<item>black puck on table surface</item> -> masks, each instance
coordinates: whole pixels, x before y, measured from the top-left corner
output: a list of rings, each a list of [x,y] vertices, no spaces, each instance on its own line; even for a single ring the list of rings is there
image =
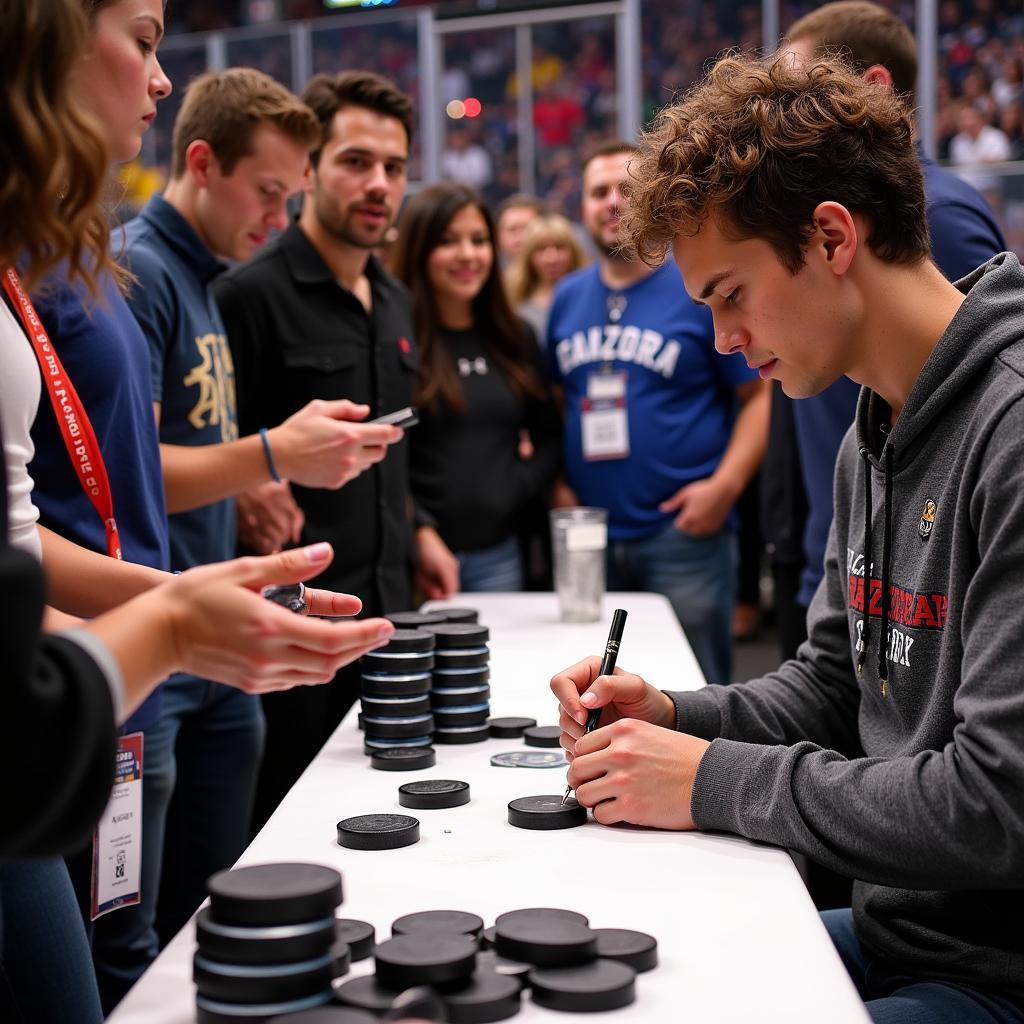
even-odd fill
[[[427,932],[433,934],[449,934],[478,936],[484,928],[484,922],[478,915],[463,911],[447,910],[434,910],[408,914],[395,920],[392,925],[392,935],[400,935]]]
[[[395,717],[371,717],[364,713],[362,719],[363,730],[367,738],[378,739],[398,739],[419,737],[430,734],[434,727],[434,718],[430,713],[399,718]]]
[[[372,953],[375,943],[375,929],[373,925],[365,921],[354,919],[338,918],[336,922],[336,933],[339,940],[345,942],[349,948],[351,961],[355,962],[368,958]]]
[[[410,630],[417,630],[423,626],[443,623],[448,621],[444,615],[435,611],[426,612],[412,611],[399,611],[385,616],[397,629]]]
[[[364,975],[349,980],[336,987],[334,991],[337,999],[343,1004],[368,1011],[379,1017],[389,1009],[397,993],[386,987],[373,975]]]
[[[477,623],[479,620],[479,613],[477,609],[465,607],[439,607],[431,609],[430,614],[434,614],[443,615],[447,622],[456,623]]]
[[[246,1024],[266,1024],[284,1015],[310,1010],[330,1002],[332,998],[332,990],[328,987],[321,993],[304,999],[272,1004],[240,1004],[207,999],[198,995],[196,1002],[197,1014],[196,1018],[197,1024],[235,1024],[240,1021]]]
[[[480,668],[485,668],[489,665],[490,651],[486,644],[478,647],[458,648],[435,650],[435,670],[454,670]]]
[[[476,683],[472,685],[451,687],[435,687],[431,690],[430,697],[431,707],[436,710],[452,707],[471,706],[489,701],[490,689],[486,682],[481,685]]]
[[[456,780],[447,780],[434,779],[411,782],[399,787],[399,805],[414,809],[441,809],[461,806],[470,802],[470,787],[468,783]]]
[[[212,1000],[243,1004],[278,1003],[315,996],[329,987],[334,976],[334,958],[330,952],[314,960],[291,964],[251,966],[219,963],[198,952],[193,959],[193,978],[199,995]]]
[[[406,697],[393,697],[385,698],[362,696],[360,700],[363,714],[372,717],[407,717],[430,712],[430,699],[429,692]]]
[[[436,728],[457,728],[465,726],[480,726],[489,723],[489,702],[481,705],[467,705],[444,708],[434,708],[433,712]]]
[[[466,744],[480,742],[489,739],[489,731],[486,723],[475,726],[436,728],[434,734],[434,742],[438,744]]]
[[[522,737],[526,729],[536,727],[537,723],[536,719],[524,717],[500,717],[490,719],[489,725],[490,735],[497,738],[518,738]]]
[[[425,653],[432,652],[435,648],[436,640],[434,634],[427,629],[406,629],[396,628],[389,639],[387,644],[370,653],[381,654],[406,653]]]
[[[377,981],[383,986],[399,991],[418,985],[444,985],[467,980],[475,969],[477,942],[472,935],[442,934],[426,932],[416,932],[395,937],[377,945],[374,951]]]
[[[449,1024],[486,1024],[507,1019],[519,1012],[521,1003],[521,985],[518,979],[492,971],[477,969],[467,985],[454,991],[446,991],[443,996]]]
[[[261,927],[305,923],[333,916],[335,908],[342,902],[342,882],[340,874],[334,868],[308,863],[271,863],[221,871],[210,877],[207,887],[211,900],[211,918],[219,924]]]
[[[366,653],[362,658],[360,664],[363,672],[374,673],[387,673],[406,674],[431,670],[436,666],[433,652],[385,653],[374,652]]]
[[[378,770],[387,771],[412,771],[432,768],[436,763],[436,753],[432,746],[425,746],[407,747],[400,746],[376,750],[371,753],[371,767]]]
[[[656,967],[658,962],[657,941],[653,936],[638,931],[623,929],[604,928],[595,930],[598,937],[597,952],[599,958],[615,960],[628,965],[640,974]]]
[[[509,959],[498,954],[492,949],[486,949],[478,954],[477,961],[477,972],[491,971],[515,978],[519,983],[521,988],[527,985],[529,972],[534,968],[528,963]]]
[[[405,815],[382,813],[349,817],[337,823],[337,841],[340,846],[350,849],[379,851],[397,849],[413,845],[420,839],[420,828],[418,819]]]
[[[488,626],[470,623],[445,623],[437,625],[431,625],[426,628],[435,638],[436,649],[445,650],[480,646],[487,643],[489,639],[489,631]]]
[[[360,685],[361,695],[371,697],[390,697],[413,696],[430,692],[432,683],[431,673],[427,672],[393,675],[365,672],[361,674]]]
[[[314,959],[325,954],[335,941],[336,927],[333,915],[311,922],[262,928],[222,925],[214,920],[210,907],[199,910],[196,919],[196,937],[200,951],[215,961],[244,965],[279,964]]]
[[[500,923],[510,923],[532,920],[573,922],[585,926],[589,926],[589,919],[584,915],[575,911],[559,908],[538,907],[519,909],[503,913],[496,918],[495,927]]]
[[[529,978],[532,998],[535,1003],[550,1009],[573,1012],[595,1012],[613,1010],[629,1005],[635,1000],[635,985],[636,973],[630,966],[616,961],[599,959],[579,966],[555,969],[539,968],[531,971]]]
[[[597,936],[588,926],[571,920],[535,917],[498,921],[495,927],[495,953],[508,959],[527,962],[536,966],[571,966],[588,962],[596,957]]]
[[[559,747],[561,731],[559,726],[532,726],[525,729],[523,733],[523,740],[529,746],[550,748]]]
[[[376,1014],[352,1007],[331,1005],[271,1018],[268,1024],[375,1024],[379,1019]]]
[[[576,827],[587,823],[587,810],[571,797],[564,800],[560,794],[520,797],[508,803],[508,823],[518,828],[533,830],[556,830]]]

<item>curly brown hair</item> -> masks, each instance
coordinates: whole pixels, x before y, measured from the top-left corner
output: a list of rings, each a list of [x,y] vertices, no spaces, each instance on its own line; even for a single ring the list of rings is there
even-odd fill
[[[702,82],[661,112],[651,130],[642,135],[642,155],[630,163],[630,205],[626,216],[625,231],[641,258],[650,263],[662,263],[667,246],[678,236],[693,237],[708,218],[714,216],[725,233],[738,240],[757,238],[767,241],[793,274],[803,266],[805,247],[813,232],[813,212],[820,203],[832,200],[869,219],[871,227],[867,243],[879,259],[912,265],[930,254],[922,176],[909,110],[894,92],[865,81],[840,60],[821,60],[803,67],[784,54],[766,60],[735,55],[722,59]]]
[[[0,5],[0,123],[5,127],[0,134],[0,261],[17,261],[28,290],[61,263],[68,280],[81,279],[93,294],[98,294],[97,274],[116,273],[109,255],[109,227],[99,202],[108,179],[109,159],[104,135],[73,97],[69,74],[88,44],[88,27],[81,3],[74,0],[21,0]]]

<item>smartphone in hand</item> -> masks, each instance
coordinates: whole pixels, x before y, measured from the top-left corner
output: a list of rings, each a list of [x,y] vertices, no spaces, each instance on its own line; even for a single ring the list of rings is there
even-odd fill
[[[411,407],[404,408],[365,422],[374,424],[391,425],[397,426],[404,430],[415,425],[419,422],[417,409]]]

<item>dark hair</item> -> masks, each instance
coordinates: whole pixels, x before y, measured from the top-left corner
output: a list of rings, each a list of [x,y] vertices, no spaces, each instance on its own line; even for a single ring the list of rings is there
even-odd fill
[[[596,144],[585,151],[582,161],[582,173],[584,173],[591,162],[596,159],[604,157],[618,155],[623,153],[634,154],[640,154],[640,146],[634,143],[619,139],[610,139]]]
[[[421,354],[421,376],[416,402],[425,408],[439,402],[458,412],[465,410],[461,384],[451,355],[441,338],[441,326],[434,296],[427,273],[427,259],[439,245],[452,220],[459,211],[469,206],[477,208],[485,219],[493,250],[495,237],[494,221],[489,210],[476,192],[460,184],[444,182],[423,189],[409,199],[401,215],[398,237],[392,259],[393,271],[411,291],[417,343]],[[496,252],[489,275],[472,305],[474,320],[490,353],[517,398],[540,397],[544,394],[531,349],[534,344],[523,323],[511,309],[501,280]]]
[[[321,149],[331,138],[334,118],[338,111],[349,106],[360,107],[397,120],[402,124],[411,146],[413,134],[413,108],[410,98],[385,77],[366,71],[349,71],[333,75],[323,73],[315,75],[307,84],[302,96],[303,102],[313,110],[321,125],[321,140],[310,156],[314,167],[318,164]]]
[[[539,215],[546,213],[546,204],[538,197],[525,193],[517,193],[508,197],[498,206],[496,218],[499,222],[506,212],[513,209],[529,209]]]
[[[659,264],[673,238],[695,235],[710,216],[720,218],[722,230],[736,239],[760,238],[768,242],[789,271],[796,273],[804,263],[804,249],[813,231],[813,211],[823,201],[834,201],[870,220],[869,248],[883,261],[911,264],[929,257],[930,248],[922,177],[909,110],[897,94],[866,81],[842,62],[822,60],[810,66],[796,66],[787,54],[765,60],[736,56],[720,60],[704,81],[661,112],[653,128],[643,136],[644,155],[631,163],[630,204],[625,216],[626,233],[642,259]]]
[[[252,153],[252,136],[262,125],[271,125],[301,147],[310,148],[320,140],[320,126],[312,111],[285,87],[257,69],[240,67],[200,75],[189,83],[174,125],[172,148],[173,159],[172,178],[178,179],[185,173],[187,151],[192,142],[201,139],[209,144],[224,174],[230,175],[239,161]]]
[[[838,0],[815,9],[794,23],[785,35],[785,41],[811,40],[819,56],[826,51],[834,51],[860,73],[875,65],[882,65],[892,76],[894,88],[912,107],[918,71],[917,51],[914,37],[907,26],[896,14],[868,0]]]

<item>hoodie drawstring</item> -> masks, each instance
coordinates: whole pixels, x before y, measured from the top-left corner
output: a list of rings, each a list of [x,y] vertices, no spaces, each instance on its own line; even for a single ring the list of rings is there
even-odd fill
[[[872,469],[869,457],[869,450],[862,445],[859,452],[865,464],[865,513],[864,536],[864,576],[862,618],[861,649],[858,656],[857,669],[859,675],[865,662],[870,634],[870,617],[869,613],[872,558],[871,554],[872,536]]]
[[[890,441],[884,448],[883,549],[880,586],[881,630],[877,664],[879,680],[880,695],[886,698],[889,694],[888,679],[889,623],[890,607],[891,527],[893,447]],[[862,646],[858,655],[857,670],[861,671],[865,662],[870,634],[870,606],[872,573],[872,468],[867,447],[861,447],[860,454],[865,463],[864,588],[864,595],[862,613]]]

